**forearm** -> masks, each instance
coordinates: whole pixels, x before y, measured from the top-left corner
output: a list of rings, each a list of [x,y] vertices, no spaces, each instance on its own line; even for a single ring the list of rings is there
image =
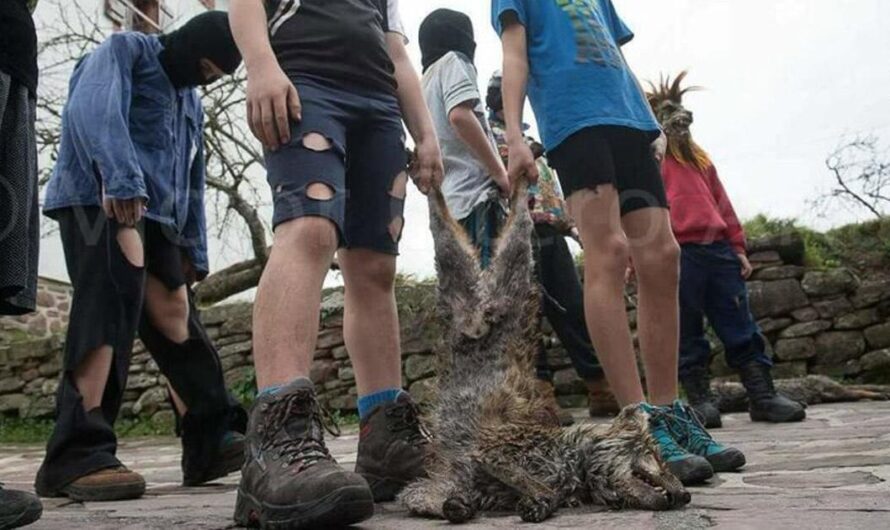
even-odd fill
[[[253,68],[276,60],[269,39],[266,14],[262,0],[232,0],[229,19],[234,39],[241,53],[248,72]]]
[[[506,126],[506,135],[508,142],[524,141],[522,130],[522,116],[526,93],[529,71],[524,28],[518,24],[514,24],[502,35],[503,49],[503,76],[502,93],[504,105],[504,114]]]
[[[449,122],[463,143],[470,149],[473,154],[484,166],[488,171],[490,176],[498,176],[504,174],[505,170],[499,155],[490,141],[477,117],[473,111],[463,106],[457,106],[449,114]]]
[[[410,63],[404,64],[396,64],[395,76],[399,86],[397,95],[404,120],[411,136],[417,144],[435,137],[434,127],[427,107],[423,98],[419,79]]]

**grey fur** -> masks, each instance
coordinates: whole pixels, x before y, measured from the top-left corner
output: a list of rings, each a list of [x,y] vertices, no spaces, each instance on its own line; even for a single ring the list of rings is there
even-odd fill
[[[782,379],[775,381],[776,389],[788,397],[805,405],[825,403],[844,402],[867,400],[890,400],[890,386],[874,385],[843,385],[825,376],[810,375],[802,378]],[[725,413],[734,412],[745,412],[749,409],[745,389],[740,383],[732,382],[714,382],[712,386],[712,391],[717,399],[720,411]]]
[[[534,380],[532,361],[536,346],[538,291],[532,279],[531,220],[528,214],[525,185],[519,185],[513,194],[511,214],[501,234],[497,252],[489,268],[481,272],[476,255],[461,228],[452,220],[439,190],[430,193],[430,225],[434,237],[439,285],[439,309],[450,326],[446,330],[438,397],[428,420],[434,446],[428,466],[429,477],[409,484],[398,498],[413,514],[463,522],[473,518],[478,511],[517,511],[524,521],[541,522],[563,506],[584,503],[604,504],[612,507],[662,510],[685,505],[690,495],[661,461],[656,444],[649,433],[648,417],[636,407],[628,407],[609,425],[584,424],[563,429],[546,407]]]

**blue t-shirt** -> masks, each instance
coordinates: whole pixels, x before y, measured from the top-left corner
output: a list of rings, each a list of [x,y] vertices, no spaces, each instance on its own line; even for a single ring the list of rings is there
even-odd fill
[[[502,16],[512,10],[527,31],[529,70],[528,93],[545,147],[550,151],[579,129],[600,125],[618,125],[656,133],[659,127],[618,48],[632,39],[633,34],[618,16],[611,0],[492,0],[492,21],[497,33],[502,34]]]

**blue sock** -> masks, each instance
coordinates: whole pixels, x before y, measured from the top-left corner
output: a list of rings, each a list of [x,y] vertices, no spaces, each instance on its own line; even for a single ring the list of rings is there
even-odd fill
[[[378,406],[384,404],[392,402],[396,400],[403,390],[399,388],[394,388],[379,391],[365,396],[360,396],[357,402],[358,411],[360,419],[363,419]]]

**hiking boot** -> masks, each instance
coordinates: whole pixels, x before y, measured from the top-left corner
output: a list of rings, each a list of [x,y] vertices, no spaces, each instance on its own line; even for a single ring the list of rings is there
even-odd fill
[[[742,383],[746,390],[749,403],[749,414],[752,421],[758,421],[780,423],[801,421],[807,417],[803,405],[776,392],[770,371],[770,367],[756,361],[752,361],[740,368],[739,373]]]
[[[711,465],[715,472],[735,471],[745,465],[746,461],[745,456],[737,449],[724,446],[715,441],[707,431],[692,408],[678,400],[673,403],[673,410],[670,427],[677,442],[690,453],[704,457]]]
[[[324,444],[324,430],[336,435],[332,419],[318,402],[311,382],[302,378],[284,387],[274,394],[260,395],[250,413],[242,477],[238,490],[234,519],[239,525],[279,530],[340,527],[360,522],[372,516],[375,510],[372,495],[364,477],[340,468]]]
[[[186,436],[183,437],[183,457],[182,461],[183,479],[183,486],[192,487],[201,485],[226,476],[241,469],[244,462],[245,436],[235,431],[227,431],[218,442],[216,446],[208,456],[195,458],[195,448],[186,448]]]
[[[545,403],[545,409],[549,412],[559,425],[564,426],[569,426],[574,424],[574,419],[569,411],[562,408],[557,401],[555,387],[552,381],[537,378],[536,383],[540,394],[543,398]]]
[[[59,495],[67,497],[75,501],[89,502],[127,500],[140,498],[145,493],[146,485],[143,477],[123,466],[117,466],[99,470],[75,480],[59,490]]]
[[[429,438],[421,423],[417,407],[406,392],[401,392],[394,402],[377,406],[361,422],[356,469],[367,481],[372,491],[375,502],[393,501],[397,493],[413,480],[427,476],[425,464],[429,451]]]
[[[39,499],[33,494],[21,491],[3,489],[2,484],[0,484],[0,530],[4,530],[16,528],[30,524],[38,520],[42,514],[42,505]]]
[[[710,384],[710,375],[706,369],[700,368],[694,368],[681,378],[680,382],[686,394],[687,400],[694,411],[696,412],[705,428],[710,429],[722,427],[721,415],[714,396],[711,391]]]
[[[672,428],[676,420],[670,407],[657,407],[642,402],[641,407],[649,416],[650,433],[658,444],[661,456],[671,473],[685,486],[699,484],[713,477],[714,471],[708,460],[703,457],[690,453],[677,442],[672,433]]]
[[[588,407],[590,417],[595,417],[612,416],[618,413],[620,409],[619,405],[604,376],[602,376],[584,381],[588,392]]]

